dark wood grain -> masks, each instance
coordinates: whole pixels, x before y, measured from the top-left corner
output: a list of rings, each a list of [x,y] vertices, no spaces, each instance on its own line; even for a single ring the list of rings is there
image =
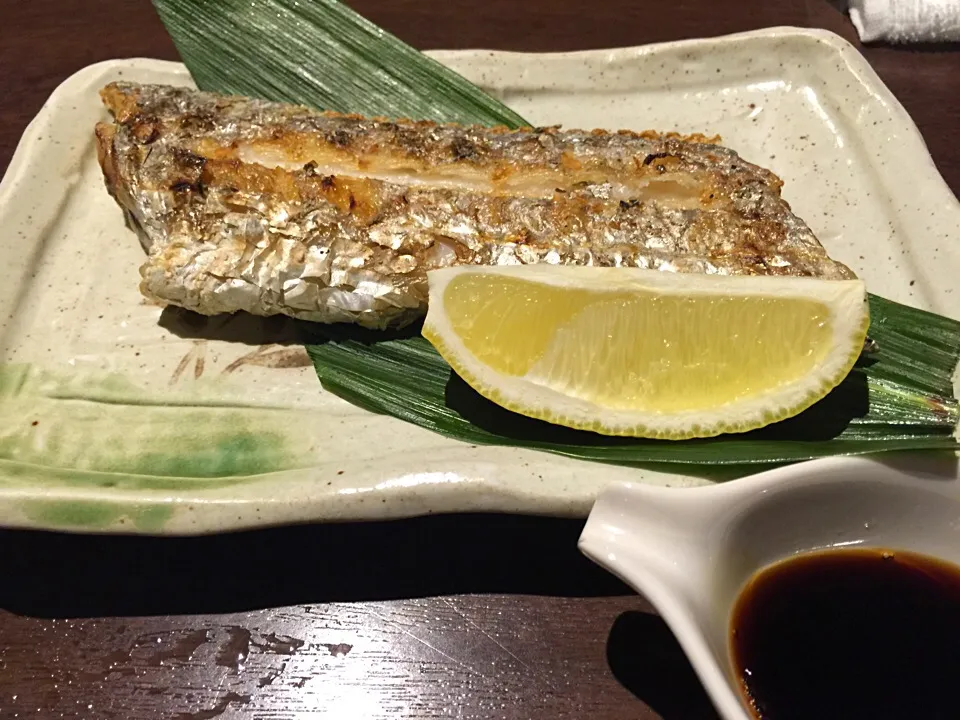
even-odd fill
[[[581,522],[487,515],[422,519],[381,524],[291,528],[196,539],[74,537],[45,533],[0,531],[0,718],[177,718],[254,717],[664,718],[668,720],[703,720],[716,717],[674,639],[647,603],[579,555],[575,546]],[[553,0],[549,3],[517,3],[507,0],[466,3],[443,0],[353,0],[355,8],[418,47],[481,47],[537,51],[587,49],[720,34],[774,25],[820,26],[857,40],[837,2],[748,0]],[[88,63],[119,56],[177,57],[149,3],[131,0],[3,2],[0,47],[0,167],[5,167],[24,127],[59,82]],[[955,192],[960,190],[960,148],[952,134],[960,109],[960,50],[947,47],[912,49],[873,47],[862,52],[915,119],[941,171]]]

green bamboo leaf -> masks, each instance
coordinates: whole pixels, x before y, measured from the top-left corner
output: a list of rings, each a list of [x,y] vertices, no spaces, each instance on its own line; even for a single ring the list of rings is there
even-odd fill
[[[606,437],[558,427],[513,414],[484,399],[458,378],[428,342],[419,336],[381,341],[376,333],[347,328],[326,328],[327,342],[307,347],[325,389],[371,411],[391,415],[450,437],[475,444],[498,444],[539,449],[577,458],[625,464],[658,462],[690,464],[706,463],[739,465],[789,462],[826,456],[912,449],[951,449],[957,446],[954,433],[960,414],[957,402],[950,394],[922,393],[912,387],[875,377],[883,367],[888,375],[910,375],[909,366],[922,366],[921,376],[935,378],[929,383],[949,388],[947,366],[955,367],[960,355],[960,323],[937,318],[941,333],[952,326],[954,354],[945,368],[928,367],[915,357],[893,356],[882,349],[878,356],[857,368],[828,397],[798,417],[744,435],[678,442]],[[912,327],[929,313],[871,297],[871,312],[882,339],[895,338],[894,325]]]
[[[200,89],[307,105],[335,111],[462,123],[524,125],[521,117],[455,73],[396,38],[335,0],[157,0],[153,2],[189,71]]]
[[[328,340],[307,348],[324,388],[361,407],[386,414],[465,442],[526,447],[589,460],[630,465],[655,462],[689,464],[777,464],[826,456],[900,450],[956,450],[955,433],[960,411],[953,395],[953,374],[960,357],[960,323],[871,295],[871,335],[881,347],[877,355],[865,358],[833,393],[800,416],[748,434],[679,442],[612,438],[561,428],[515,415],[482,398],[457,377],[427,341],[415,334],[400,337],[332,326],[317,328]],[[218,0],[153,0],[184,61],[201,89],[296,103],[338,111],[466,123],[524,125],[522,118],[469,82],[333,0]]]

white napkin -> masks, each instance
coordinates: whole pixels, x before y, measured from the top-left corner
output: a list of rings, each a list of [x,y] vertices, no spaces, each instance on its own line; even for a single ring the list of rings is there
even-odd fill
[[[895,43],[943,42],[960,41],[960,0],[849,0],[849,14],[862,42],[869,42],[879,40]]]

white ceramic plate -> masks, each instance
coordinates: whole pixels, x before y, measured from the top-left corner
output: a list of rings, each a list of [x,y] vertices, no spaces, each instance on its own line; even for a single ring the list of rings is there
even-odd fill
[[[163,327],[160,309],[144,302],[137,291],[140,247],[104,189],[92,142],[92,126],[103,114],[96,90],[114,78],[188,85],[191,78],[180,64],[139,59],[100,63],[76,73],[58,88],[26,131],[0,188],[0,255],[5,271],[0,290],[0,524],[77,530],[190,533],[311,520],[376,519],[437,512],[485,510],[585,516],[600,488],[614,479],[678,485],[708,482],[693,476],[593,464],[532,451],[465,445],[395,419],[369,414],[323,391],[301,348],[271,343],[256,320],[220,319],[212,323],[227,340],[192,340]],[[769,167],[785,180],[784,194],[836,258],[854,268],[877,294],[960,318],[960,299],[953,291],[960,268],[960,207],[936,171],[914,124],[860,55],[844,41],[827,32],[781,28],[719,38],[614,50],[538,55],[480,51],[435,52],[434,56],[499,97],[534,124],[718,133],[747,159]]]

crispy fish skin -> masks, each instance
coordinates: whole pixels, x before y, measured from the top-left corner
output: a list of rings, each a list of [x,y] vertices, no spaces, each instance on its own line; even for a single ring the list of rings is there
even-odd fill
[[[112,83],[100,92],[115,121],[96,125],[97,151],[107,187],[140,237],[148,257],[141,269],[141,291],[151,299],[209,315],[242,311],[260,315],[283,314],[315,322],[354,322],[373,329],[407,324],[426,312],[428,270],[455,264],[547,263],[639,267],[678,272],[810,276],[838,279],[855,277],[849,269],[828,256],[811,231],[780,196],[780,179],[706,137],[652,133],[471,127],[324,113],[300,107],[165,86]]]

